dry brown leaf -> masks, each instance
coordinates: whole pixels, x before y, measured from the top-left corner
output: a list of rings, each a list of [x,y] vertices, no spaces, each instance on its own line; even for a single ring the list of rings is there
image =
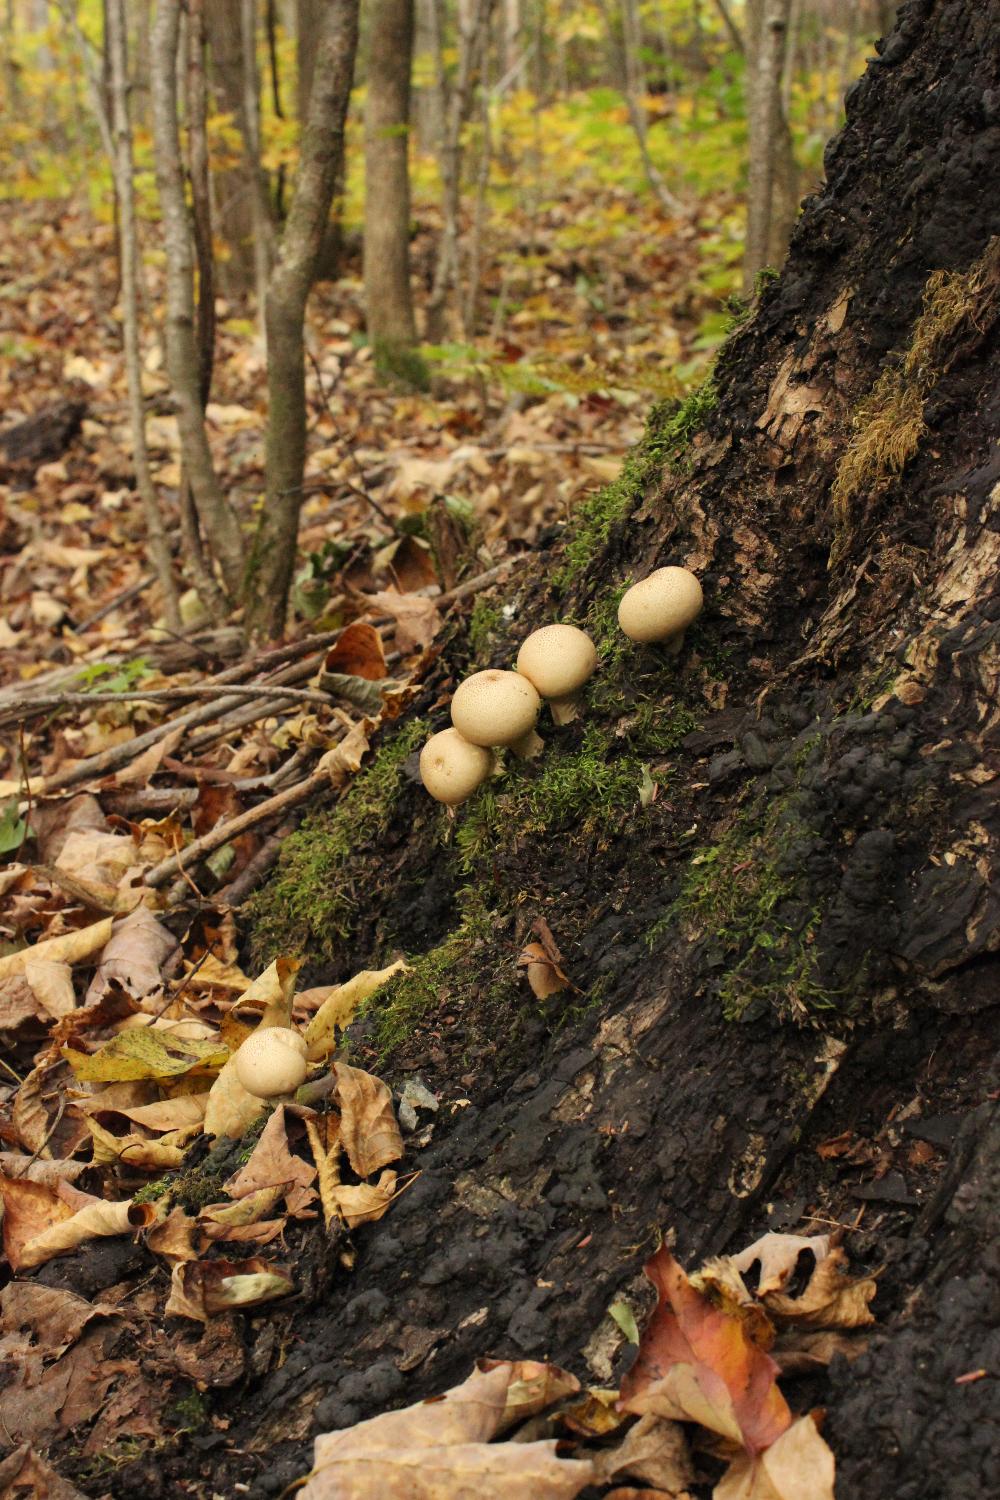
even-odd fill
[[[317,770],[325,773],[336,790],[344,787],[360,768],[365,754],[369,747],[369,736],[378,721],[365,718],[351,728],[343,739],[322,757],[318,763]]]
[[[181,1374],[205,1387],[222,1388],[236,1384],[244,1377],[246,1366],[246,1353],[242,1336],[235,1316],[231,1314],[218,1314],[207,1322],[197,1339],[189,1340],[178,1338],[173,1341],[166,1355]]]
[[[126,916],[115,920],[112,934],[99,957],[98,964],[86,995],[86,1005],[96,1004],[116,979],[127,994],[139,999],[160,989],[162,985],[162,965],[176,947],[176,940],[145,906],[138,906]]]
[[[397,1173],[387,1168],[381,1174],[377,1184],[362,1183],[357,1185],[341,1184],[334,1190],[338,1213],[350,1230],[364,1223],[377,1221],[385,1214],[397,1193],[396,1189]]]
[[[595,1460],[595,1481],[605,1483],[624,1477],[644,1481],[678,1500],[689,1500],[689,1486],[695,1482],[695,1472],[690,1456],[685,1432],[680,1423],[647,1414],[627,1431],[622,1441],[613,1448],[600,1451]]]
[[[769,1315],[777,1321],[818,1329],[863,1327],[874,1323],[875,1319],[868,1305],[875,1295],[878,1286],[873,1278],[851,1279],[845,1273],[847,1255],[841,1247],[833,1247],[825,1260],[818,1264],[801,1296],[794,1297],[781,1293],[770,1293],[763,1300]]]
[[[138,862],[136,843],[130,835],[124,835],[92,828],[77,828],[70,831],[55,862],[55,867],[80,880],[98,885],[118,886],[129,870],[134,869]]]
[[[94,1119],[87,1120],[93,1143],[93,1161],[95,1165],[106,1165],[120,1161],[131,1167],[137,1167],[143,1170],[160,1172],[177,1169],[181,1164],[187,1148],[186,1143],[199,1127],[190,1127],[187,1132],[173,1132],[158,1139],[151,1139],[133,1132],[123,1136],[117,1136]]]
[[[73,1101],[72,1108],[87,1116],[112,1112],[154,1131],[171,1131],[199,1127],[203,1122],[209,1093],[179,1095],[173,1098],[146,1102],[128,1102],[126,1096],[114,1093],[118,1089],[133,1088],[134,1084],[112,1084],[96,1095]]]
[[[558,965],[551,960],[540,943],[529,943],[522,951],[518,959],[518,967],[526,967],[529,984],[536,998],[543,1000],[566,989],[569,984],[568,978]]]
[[[269,1243],[281,1234],[285,1226],[285,1217],[269,1220],[264,1217],[280,1201],[284,1191],[283,1184],[269,1188],[263,1188],[235,1202],[214,1204],[202,1210],[197,1219],[202,1251],[214,1240],[250,1243]]]
[[[154,1253],[173,1263],[195,1259],[197,1255],[194,1245],[194,1236],[198,1222],[179,1206],[175,1206],[163,1217],[149,1227],[144,1234],[145,1245]]]
[[[356,677],[371,681],[378,681],[387,677],[388,672],[379,632],[367,622],[357,621],[345,628],[337,641],[328,652],[322,670],[326,672]]]
[[[151,745],[132,762],[115,773],[113,779],[116,785],[140,788],[146,786],[152,776],[156,773],[165,757],[172,756],[183,738],[186,730],[181,726],[172,730],[160,740]]]
[[[16,975],[24,975],[28,958],[72,965],[90,957],[104,947],[110,938],[113,926],[113,918],[107,917],[85,928],[75,930],[40,942],[31,947],[0,958],[0,981]]]
[[[830,1235],[807,1237],[770,1232],[765,1234],[736,1256],[728,1257],[743,1276],[757,1263],[761,1266],[755,1295],[762,1297],[769,1292],[782,1290],[795,1271],[801,1254],[810,1251],[818,1265],[827,1257],[830,1247]]]
[[[218,1260],[180,1262],[173,1267],[170,1293],[165,1309],[166,1315],[187,1317],[197,1321],[206,1322],[217,1313],[252,1307],[286,1296],[294,1290],[294,1285],[285,1272],[277,1267],[255,1257],[242,1261]]]
[[[353,1018],[359,1005],[396,974],[409,972],[408,965],[401,959],[379,971],[363,970],[344,983],[331,989],[303,1032],[307,1045],[310,1061],[323,1061],[335,1046],[335,1028],[345,1028]]]
[[[72,1217],[73,1210],[57,1193],[55,1187],[23,1179],[13,1180],[0,1176],[0,1187],[4,1208],[2,1228],[4,1253],[12,1269],[16,1272],[25,1264],[22,1258],[26,1246],[56,1225]]]
[[[291,1152],[288,1145],[285,1106],[280,1103],[273,1111],[247,1163],[223,1185],[232,1199],[239,1199],[266,1189],[280,1187],[285,1198],[288,1213],[296,1217],[314,1217],[305,1211],[318,1197],[312,1185],[317,1175],[316,1167]]]
[[[3,1497],[30,1496],[32,1500],[87,1500],[82,1492],[62,1477],[43,1459],[38,1455],[30,1444],[25,1443],[19,1446],[0,1462],[0,1493]]]
[[[334,1065],[341,1116],[340,1136],[353,1171],[361,1178],[367,1178],[387,1164],[400,1158],[404,1151],[401,1134],[394,1113],[391,1093],[385,1083],[360,1069],[339,1062]]]
[[[643,1269],[658,1291],[659,1302],[641,1337],[638,1357],[622,1384],[621,1409],[639,1414],[650,1412],[673,1420],[694,1421],[756,1453],[767,1447],[791,1424],[791,1413],[776,1383],[777,1365],[747,1334],[742,1307],[706,1295],[695,1287],[664,1245]]]
[[[88,1163],[78,1160],[39,1160],[31,1156],[10,1152],[0,1152],[0,1174],[10,1179],[17,1179],[52,1185],[61,1180],[72,1182],[88,1169]]]
[[[34,1342],[47,1359],[57,1357],[77,1340],[87,1323],[98,1316],[114,1316],[117,1310],[109,1304],[92,1303],[70,1291],[47,1287],[35,1282],[16,1281],[9,1284],[0,1295],[0,1332],[9,1333],[24,1329],[30,1330]]]
[[[713,1500],[834,1500],[835,1463],[833,1454],[820,1434],[812,1415],[806,1415],[793,1423],[771,1446],[755,1457],[739,1456],[713,1490]]]
[[[337,1193],[341,1181],[340,1162],[340,1117],[333,1112],[305,1120],[305,1127],[317,1168],[320,1198],[327,1230],[339,1215]]]
[[[70,1216],[52,1224],[20,1247],[16,1269],[28,1268],[43,1263],[58,1254],[72,1250],[91,1238],[113,1236],[129,1233],[152,1222],[157,1214],[152,1204],[110,1203],[98,1201],[81,1208]]]
[[[489,1369],[477,1368],[467,1380],[440,1397],[316,1438],[314,1466],[301,1500],[405,1500],[526,1500],[569,1500],[594,1479],[592,1462],[557,1459],[555,1442],[500,1444],[490,1442],[511,1418],[507,1398],[514,1388],[518,1420],[540,1409],[536,1400],[551,1401],[549,1382],[538,1373],[546,1368],[533,1362],[495,1362]]]
[[[24,978],[30,987],[42,1013],[56,1020],[72,1012],[77,1007],[71,969],[68,964],[48,958],[37,956],[37,952],[29,952],[24,959]]]
[[[7,1031],[15,1030],[27,1021],[39,1018],[42,1014],[42,1007],[25,975],[21,974],[0,980],[0,1030]]]
[[[206,1105],[204,1128],[206,1134],[239,1139],[258,1118],[266,1106],[264,1101],[248,1093],[241,1085],[236,1075],[235,1057],[231,1056],[221,1070],[210,1091]],[[300,966],[296,960],[278,958],[251,983],[239,1002],[240,1008],[261,1007],[262,1011],[258,1029],[289,1025],[296,975]]]
[[[856,1335],[852,1336],[836,1330],[802,1331],[791,1325],[783,1331],[771,1352],[782,1374],[813,1373],[828,1366],[835,1354],[841,1354],[849,1361],[858,1357],[866,1348],[867,1340]]]
[[[426,648],[441,629],[442,618],[434,600],[415,594],[401,594],[391,591],[382,591],[365,596],[373,605],[391,617],[395,623],[395,645],[402,655],[408,655],[415,647]]]

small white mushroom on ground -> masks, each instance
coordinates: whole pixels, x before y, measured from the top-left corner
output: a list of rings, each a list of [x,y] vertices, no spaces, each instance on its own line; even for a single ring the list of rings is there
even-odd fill
[[[703,594],[698,578],[686,568],[670,565],[657,570],[627,590],[619,604],[618,619],[621,630],[633,640],[639,642],[664,642],[674,654],[682,648],[685,631],[702,610]]]
[[[419,767],[424,787],[434,799],[449,806],[455,806],[463,802],[487,779],[494,769],[494,758],[490,749],[468,742],[454,727],[435,734],[426,742],[420,754]]]
[[[454,727],[464,739],[475,745],[486,747],[508,747],[518,756],[529,758],[539,753],[544,744],[534,730],[542,700],[529,680],[516,672],[493,669],[475,673],[460,684],[452,699],[451,712]]]
[[[235,1069],[237,1080],[250,1095],[264,1099],[291,1094],[304,1082],[308,1069],[305,1040],[296,1030],[282,1027],[269,1027],[256,1031],[242,1043],[236,1054]]]
[[[562,725],[578,717],[578,694],[597,666],[597,652],[589,636],[577,627],[566,624],[552,624],[536,630],[523,642],[517,657],[517,671],[531,682],[542,698],[548,700],[554,723]]]

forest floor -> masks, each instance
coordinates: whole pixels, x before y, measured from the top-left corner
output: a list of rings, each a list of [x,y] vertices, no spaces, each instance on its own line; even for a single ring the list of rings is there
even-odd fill
[[[886,867],[870,844],[855,858],[863,803],[887,808],[898,789],[865,778],[896,763],[930,830],[939,805],[914,746],[914,712],[885,702],[886,676],[834,675],[808,692],[780,687],[795,639],[756,640],[745,622],[722,619],[694,632],[683,669],[614,646],[612,601],[587,589],[588,554],[565,546],[562,524],[593,491],[578,541],[632,558],[613,524],[655,463],[678,461],[708,394],[662,408],[622,477],[619,468],[654,398],[679,396],[677,364],[693,381],[716,304],[691,288],[700,231],[679,223],[646,255],[641,217],[615,242],[542,256],[522,288],[503,278],[502,336],[445,351],[434,397],[380,389],[362,343],[356,280],[319,290],[313,327],[312,432],[296,630],[273,652],[244,657],[237,633],[193,621],[181,640],[155,631],[129,465],[108,236],[80,216],[7,208],[3,441],[40,410],[43,422],[17,438],[0,493],[3,603],[0,1029],[5,1254],[16,1274],[0,1300],[0,1338],[12,1360],[0,1481],[53,1496],[279,1495],[309,1470],[313,1438],[462,1382],[477,1356],[560,1362],[569,1379],[524,1362],[499,1369],[492,1426],[415,1427],[385,1444],[478,1446],[497,1494],[705,1494],[731,1464],[719,1493],[771,1500],[759,1467],[733,1454],[772,1446],[792,1414],[748,1328],[772,1324],[790,1408],[805,1413],[835,1394],[831,1446],[855,1477],[892,1425],[866,1431],[855,1383],[887,1400],[871,1326],[903,1315],[997,1085],[983,1074],[979,1006],[904,1011],[886,986],[874,1026],[850,1013],[839,978],[816,970],[816,917],[798,901],[797,873],[807,865],[836,894],[844,859],[856,891],[840,913],[845,945],[855,943]],[[603,661],[587,720],[553,732],[547,758],[450,823],[415,783],[414,754],[464,669],[507,663],[524,622],[541,623],[556,569],[567,611],[596,633]],[[261,488],[262,364],[245,321],[224,316],[210,424],[218,466],[249,520]],[[329,1070],[314,1093],[260,1121],[234,1088],[227,1060],[255,1011],[269,1021],[286,1006]],[[700,1407],[691,1454],[655,1416],[653,1451],[638,1452],[607,1391],[649,1392],[649,1367],[670,1356],[668,1299],[716,1403]],[[913,1374],[912,1408],[925,1415],[938,1384],[975,1406],[993,1377],[970,1318],[932,1378]],[[155,354],[146,368],[160,487],[178,483],[176,430]],[[659,1249],[660,1313],[640,1272],[664,1234],[687,1266],[770,1233],[745,1265],[718,1261],[695,1287]],[[796,1484],[826,1462],[808,1415],[789,1428],[807,1448],[787,1461]],[[540,1003],[523,975],[529,947],[567,985]],[[247,914],[241,902],[280,853],[279,872]],[[375,993],[335,1055],[332,1035]],[[325,1100],[336,1088],[344,1165]],[[516,1421],[520,1443],[481,1443]],[[639,1376],[626,1374],[643,1323]],[[320,809],[292,839],[300,806]],[[383,1493],[410,1495],[405,1471]]]

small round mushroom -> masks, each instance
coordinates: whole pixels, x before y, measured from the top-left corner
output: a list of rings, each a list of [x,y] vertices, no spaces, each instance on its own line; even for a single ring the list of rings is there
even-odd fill
[[[280,1027],[268,1027],[256,1031],[242,1043],[235,1055],[235,1071],[238,1081],[249,1094],[264,1099],[291,1094],[303,1083],[308,1070],[305,1039],[295,1029]]]
[[[530,680],[516,672],[493,669],[475,673],[460,684],[452,699],[451,714],[454,727],[464,739],[475,745],[487,747],[508,747],[518,756],[529,758],[539,753],[544,744],[533,729],[541,706],[541,700]]]
[[[421,750],[419,762],[420,774],[425,788],[434,799],[448,806],[457,806],[466,800],[488,777],[494,768],[494,757],[489,749],[469,742],[453,727],[432,735]]]
[[[687,569],[679,566],[669,566],[657,570],[627,590],[619,604],[618,619],[621,630],[633,640],[639,642],[665,642],[669,650],[675,654],[681,649],[686,630],[702,610],[703,594],[698,578]]]
[[[585,632],[574,626],[566,624],[552,624],[536,630],[523,642],[517,657],[517,671],[531,682],[542,698],[547,700],[555,723],[562,726],[579,716],[579,692],[597,667],[597,654],[593,642]]]

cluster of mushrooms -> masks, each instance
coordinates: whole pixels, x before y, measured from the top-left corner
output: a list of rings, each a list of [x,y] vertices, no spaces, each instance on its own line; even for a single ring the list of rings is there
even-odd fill
[[[520,758],[532,758],[544,747],[535,727],[544,699],[557,726],[577,718],[579,694],[597,666],[597,652],[588,634],[573,625],[551,624],[532,632],[519,648],[515,671],[494,669],[474,673],[457,687],[450,706],[453,727],[432,735],[420,753],[420,773],[425,788],[434,799],[448,806],[459,806],[494,772],[496,749],[507,748]],[[686,629],[702,610],[702,589],[696,576],[685,568],[672,566],[659,569],[627,590],[618,606],[618,625],[633,642],[661,643],[674,654],[681,649]]]

